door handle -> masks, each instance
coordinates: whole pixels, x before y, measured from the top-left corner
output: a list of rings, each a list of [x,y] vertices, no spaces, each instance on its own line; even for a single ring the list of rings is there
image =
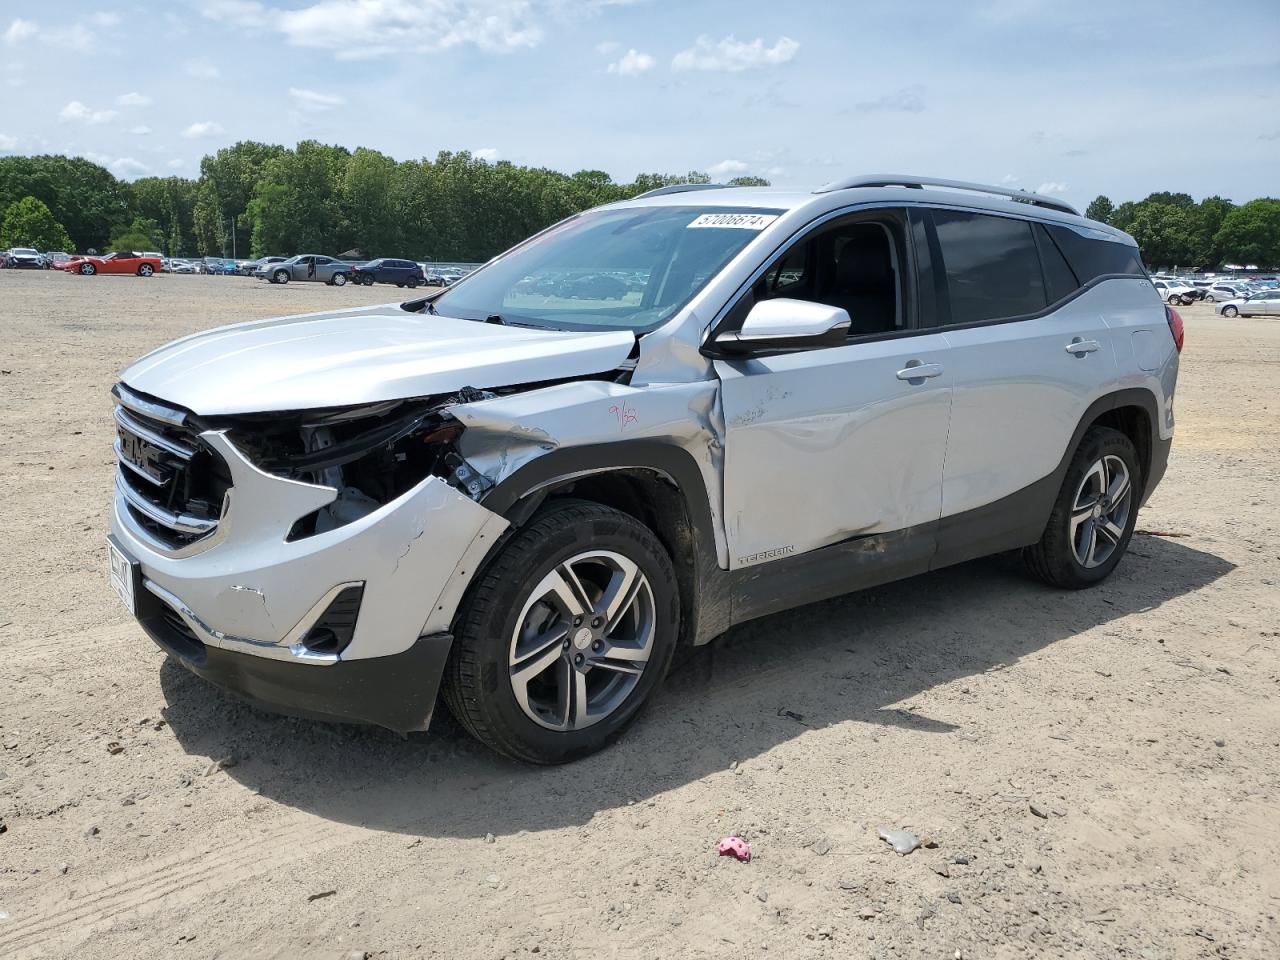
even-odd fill
[[[1094,340],[1087,340],[1077,337],[1072,340],[1065,348],[1066,352],[1070,353],[1079,357],[1089,353],[1095,352],[1100,349],[1100,344]]]
[[[920,385],[926,380],[940,376],[943,371],[942,366],[936,363],[923,363],[918,360],[910,360],[905,368],[897,371],[896,378],[914,385]]]

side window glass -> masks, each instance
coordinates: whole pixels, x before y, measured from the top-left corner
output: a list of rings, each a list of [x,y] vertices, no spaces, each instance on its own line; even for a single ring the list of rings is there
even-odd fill
[[[1050,304],[1056,303],[1070,295],[1080,286],[1065,257],[1043,225],[1037,223],[1034,227],[1036,243],[1039,250],[1046,285],[1047,299]]]
[[[1064,226],[1049,225],[1047,229],[1065,256],[1082,285],[1098,277],[1111,275],[1146,276],[1136,248],[1121,243],[1087,238]]]
[[[1040,312],[1047,304],[1043,277],[1031,222],[966,212],[938,210],[933,213],[941,253],[953,324],[977,323],[1012,318]]]

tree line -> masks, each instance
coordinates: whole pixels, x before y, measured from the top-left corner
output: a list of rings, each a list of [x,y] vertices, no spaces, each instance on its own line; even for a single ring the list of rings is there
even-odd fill
[[[1157,192],[1140,201],[1130,201],[1115,205],[1103,194],[1094,199],[1086,209],[1086,217],[1112,225],[1128,233],[1137,241],[1145,263],[1153,269],[1215,270],[1227,265],[1255,265],[1264,269],[1280,266],[1280,200],[1264,198],[1238,205],[1218,196],[1209,197],[1197,203],[1186,193]]]
[[[479,158],[467,152],[441,152],[433,159],[398,161],[373,149],[349,149],[306,140],[291,148],[245,140],[203,158],[199,178],[153,177],[123,183],[99,165],[75,156],[0,157],[0,247],[19,245],[50,249],[151,249],[173,256],[254,256],[314,252],[340,255],[355,249],[365,256],[391,255],[423,260],[484,261],[539,230],[578,211],[674,183],[711,181],[707,173],[643,174],[621,185],[603,171],[585,170],[571,174]],[[729,183],[748,186],[768,185],[768,180],[740,176]]]
[[[402,256],[420,260],[483,261],[544,227],[578,211],[678,182],[711,182],[707,173],[642,174],[629,183],[616,183],[603,171],[584,170],[571,174],[479,158],[467,152],[440,152],[435,158],[398,161],[378,151],[303,141],[293,148],[245,140],[202,159],[199,178],[149,177],[126,183],[87,159],[53,155],[0,157],[0,248],[19,246],[66,250],[150,249],[174,256],[256,256],[302,252]],[[1228,263],[1280,267],[1280,200],[1262,199],[1238,205],[1216,195],[1196,203],[1188,193],[1155,192],[1143,200],[1115,204],[1103,195],[1092,201],[1085,214],[1129,232],[1139,243],[1145,262],[1153,268],[1216,269]],[[729,183],[767,186],[766,180],[745,176]]]

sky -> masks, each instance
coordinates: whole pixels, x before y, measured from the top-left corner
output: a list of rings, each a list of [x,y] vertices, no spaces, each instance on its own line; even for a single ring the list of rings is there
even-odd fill
[[[1057,195],[1082,207],[1101,192],[1118,202],[1164,189],[1243,200],[1280,194],[1280,11],[1274,0],[1225,0],[1215,5],[1167,0],[985,0],[973,3],[869,0],[172,0],[62,1],[0,5],[0,154],[52,152],[86,156],[127,179],[150,175],[197,176],[201,156],[245,138],[291,145],[302,139],[379,149],[401,160],[466,149],[482,157],[562,170],[600,169],[625,182],[640,172],[708,171],[717,181],[752,173],[784,186],[810,187],[857,173],[908,173],[1003,184]]]

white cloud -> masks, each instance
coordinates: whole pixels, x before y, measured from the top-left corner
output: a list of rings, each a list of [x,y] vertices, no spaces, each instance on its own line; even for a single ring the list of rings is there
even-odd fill
[[[16,151],[18,144],[17,138],[0,133],[0,151]]]
[[[618,41],[605,41],[596,45],[595,49],[597,53],[603,56],[610,55],[622,48]]]
[[[106,123],[115,118],[117,111],[109,110],[93,110],[80,101],[74,100],[64,106],[58,115],[62,121],[72,121],[95,125]]]
[[[145,136],[151,133],[151,128],[145,125],[139,125],[130,129],[129,133],[139,136]]]
[[[1055,181],[1047,181],[1040,184],[1034,192],[1047,195],[1066,193],[1069,188],[1067,184]]]
[[[471,151],[473,156],[478,159],[484,160],[491,163],[496,161],[500,157],[499,149],[492,147],[485,147]]]
[[[143,176],[151,172],[149,166],[129,157],[121,157],[112,161],[107,165],[109,170],[118,177],[126,179],[131,179]]]
[[[656,62],[654,57],[646,53],[640,52],[635,49],[629,49],[618,61],[608,65],[607,72],[625,76],[636,76],[644,73],[653,68]]]
[[[717,42],[704,35],[699,37],[693,47],[679,52],[673,58],[671,66],[674,71],[705,71],[738,72],[782,64],[792,60],[800,46],[798,42],[786,36],[779,38],[772,47],[766,47],[762,37],[749,42],[739,41],[731,35]]]
[[[399,51],[429,52],[470,45],[493,52],[506,52],[536,46],[543,38],[540,7],[531,0],[316,0],[296,10],[278,11],[264,23],[284,34],[288,42],[295,46],[334,50],[340,59],[362,59]]]
[[[267,16],[262,4],[253,0],[204,0],[201,12],[208,19],[244,27],[258,27],[263,26]]]
[[[218,79],[221,75],[219,68],[203,58],[195,58],[185,62],[183,66],[184,72],[189,76],[199,79]]]
[[[1020,178],[1011,173],[1007,173],[999,182],[1003,185],[1009,185],[1018,183]]]
[[[15,45],[36,35],[39,30],[33,21],[19,19],[13,20],[4,34],[4,39],[7,44]]]
[[[182,131],[182,137],[189,139],[193,139],[219,136],[225,133],[225,129],[218,123],[213,121],[205,121],[203,122],[194,122]]]
[[[145,107],[151,105],[153,101],[149,96],[136,92],[130,92],[117,97],[115,101],[116,105],[127,107]]]
[[[289,94],[299,108],[309,112],[321,112],[347,104],[346,98],[337,95],[327,94],[304,88],[289,87]]]
[[[912,85],[876,98],[855,103],[853,108],[860,112],[907,112],[916,113],[921,112],[926,108],[922,96],[923,88],[918,85]]]
[[[714,177],[720,177],[728,175],[737,175],[745,172],[749,169],[749,165],[741,160],[731,159],[727,159],[708,167],[708,173]]]

